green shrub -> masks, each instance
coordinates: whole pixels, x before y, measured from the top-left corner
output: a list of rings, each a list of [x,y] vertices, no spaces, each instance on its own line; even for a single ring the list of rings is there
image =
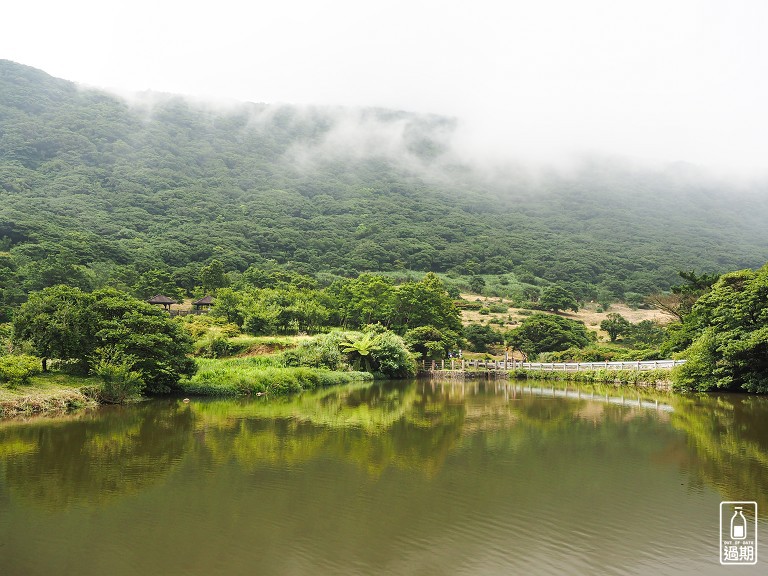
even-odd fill
[[[227,356],[233,353],[233,349],[227,338],[222,335],[214,333],[209,333],[194,344],[194,355],[208,358],[217,358]]]
[[[5,382],[8,387],[14,387],[28,383],[31,376],[38,374],[42,371],[42,364],[39,358],[29,355],[13,355],[0,357],[0,381]]]
[[[376,348],[372,353],[374,364],[374,370],[381,373],[390,378],[403,378],[415,375],[417,371],[417,365],[412,355],[409,351],[403,339],[393,332],[385,332],[376,336]]]
[[[97,349],[91,371],[102,379],[102,385],[99,398],[102,402],[119,404],[136,399],[140,396],[145,384],[141,372],[133,369],[136,362],[133,357],[119,353],[112,349]]]
[[[330,370],[342,370],[348,368],[346,357],[341,351],[341,343],[346,339],[347,335],[339,330],[327,334],[319,335],[310,340],[302,342],[296,349],[287,351],[282,354],[282,359],[285,365],[294,367],[303,366],[318,368],[326,368]]]
[[[463,310],[480,310],[483,306],[482,302],[478,301],[473,302],[464,300],[455,300],[455,305],[458,309]]]

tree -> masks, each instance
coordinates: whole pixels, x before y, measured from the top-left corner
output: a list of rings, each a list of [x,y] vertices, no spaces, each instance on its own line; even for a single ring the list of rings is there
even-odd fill
[[[105,289],[89,294],[67,286],[56,286],[31,294],[29,301],[22,306],[14,317],[14,338],[20,341],[29,341],[37,355],[41,357],[43,370],[47,370],[47,359],[76,360],[84,370],[92,369],[97,359],[94,353],[98,348],[111,350],[122,358],[131,360],[130,372],[135,371],[142,375],[150,392],[166,392],[175,387],[181,377],[194,374],[195,364],[187,355],[191,350],[191,338],[181,324],[169,317],[166,312],[114,289]]]
[[[561,310],[569,309],[577,312],[579,307],[575,297],[571,292],[559,285],[552,285],[547,287],[543,290],[540,302],[540,307],[545,310],[549,310],[557,313]]]
[[[643,320],[635,324],[630,326],[629,337],[633,343],[637,345],[654,346],[658,346],[663,343],[667,336],[666,330],[656,322],[651,320]]]
[[[166,271],[154,268],[142,273],[133,288],[134,293],[141,299],[146,299],[158,294],[164,295],[179,301],[183,300],[183,294],[174,281],[170,273]]]
[[[610,313],[600,324],[600,328],[605,331],[608,332],[611,342],[615,342],[618,336],[622,336],[628,334],[631,328],[631,323],[620,314],[616,313]]]
[[[336,282],[331,286],[329,291],[335,296],[336,306],[339,310],[342,325],[357,328],[373,323],[379,322],[387,326],[391,323],[394,310],[395,289],[391,280],[381,275],[369,274],[361,274],[358,278]]]
[[[398,332],[421,326],[431,325],[440,330],[447,329],[457,332],[461,330],[460,313],[453,300],[436,274],[430,272],[419,282],[408,282],[397,287],[393,309],[394,320],[392,324]]]
[[[355,336],[340,344],[343,353],[348,354],[351,361],[356,370],[372,371],[373,353],[378,349],[377,342],[378,335],[373,333],[363,333],[365,334]]]
[[[537,355],[542,352],[561,351],[571,348],[581,348],[591,343],[593,339],[583,323],[559,316],[548,314],[538,313],[527,317],[520,326],[506,333],[506,339],[510,346],[521,351],[527,356]]]
[[[475,275],[470,278],[469,283],[470,291],[476,294],[482,294],[483,291],[486,285],[486,281],[483,277],[478,275]]]
[[[654,307],[674,315],[681,323],[692,310],[695,303],[700,297],[708,292],[718,279],[720,275],[703,273],[698,275],[692,270],[688,272],[681,270],[678,274],[686,283],[671,287],[671,292],[653,294],[647,298],[648,303]]]
[[[386,331],[376,335],[376,347],[372,352],[374,369],[379,372],[390,378],[404,378],[412,376],[416,374],[417,368],[415,361],[412,355],[409,351],[402,337],[390,331]]]
[[[486,352],[489,345],[502,343],[504,339],[501,333],[493,329],[490,325],[475,324],[471,324],[463,327],[463,333],[470,346],[470,349],[476,352]]]
[[[25,285],[27,290],[38,290],[48,287],[65,284],[87,290],[92,287],[92,280],[86,268],[78,263],[74,254],[70,251],[58,249],[58,253],[53,254],[27,268],[27,279]]]
[[[93,351],[95,326],[90,308],[94,298],[77,288],[59,285],[30,294],[28,301],[19,308],[14,316],[14,340],[18,342],[25,341],[30,342],[36,355],[42,359],[42,370],[46,372],[48,359],[77,360],[84,369],[87,365],[87,357]]]
[[[458,335],[454,332],[447,330],[441,331],[433,326],[422,326],[410,330],[405,333],[404,338],[410,349],[417,353],[421,359],[435,360],[445,358],[451,350],[457,347],[458,343]]]
[[[202,288],[204,293],[209,294],[215,294],[218,289],[229,285],[229,281],[226,275],[224,267],[221,261],[214,259],[207,265],[202,267],[199,275]]]
[[[252,300],[248,291],[237,291],[230,288],[224,288],[218,291],[215,305],[211,311],[211,315],[213,316],[226,318],[227,322],[235,324],[242,327]],[[259,321],[256,325],[261,326],[263,322]],[[258,316],[260,314],[254,313]]]
[[[402,337],[389,330],[347,334],[346,340],[340,343],[343,352],[347,353],[354,366],[370,372],[379,372],[391,378],[401,378],[411,376],[416,373],[416,364]]]
[[[675,372],[674,380],[677,387],[704,391],[718,388],[763,393],[768,392],[768,264],[757,271],[745,270],[722,275],[710,290],[698,299],[686,317],[686,324],[691,325],[698,331],[698,335],[690,347],[682,354],[688,361]]]
[[[191,337],[180,323],[170,318],[167,313],[153,306],[113,289],[104,289],[93,293],[94,301],[91,307],[95,323],[96,343],[98,347],[113,349],[124,357],[134,359],[130,370],[140,372],[146,383],[146,390],[152,393],[165,393],[176,387],[181,377],[194,375],[195,362],[187,356],[192,350]]]

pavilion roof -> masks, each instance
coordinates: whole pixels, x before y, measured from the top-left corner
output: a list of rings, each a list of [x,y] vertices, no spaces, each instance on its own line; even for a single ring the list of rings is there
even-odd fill
[[[213,304],[213,297],[209,295],[207,295],[202,298],[193,302],[192,304],[195,305],[209,305]]]
[[[175,304],[176,301],[166,296],[158,294],[153,296],[147,300],[148,303],[153,304]]]

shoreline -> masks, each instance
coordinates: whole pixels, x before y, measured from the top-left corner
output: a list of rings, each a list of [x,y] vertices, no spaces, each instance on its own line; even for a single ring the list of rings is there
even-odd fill
[[[38,416],[53,416],[71,413],[83,409],[92,409],[101,406],[98,401],[84,392],[82,388],[71,387],[67,389],[43,390],[35,390],[19,393],[9,392],[4,393],[0,399],[0,421],[23,417]]]

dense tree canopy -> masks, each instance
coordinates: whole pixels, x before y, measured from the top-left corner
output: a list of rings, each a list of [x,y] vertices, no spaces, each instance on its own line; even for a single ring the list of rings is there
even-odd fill
[[[570,291],[562,286],[556,284],[547,287],[543,291],[540,298],[539,305],[542,309],[557,312],[564,310],[569,310],[577,311],[579,306],[575,295]]]
[[[555,315],[538,313],[530,316],[521,322],[519,327],[507,332],[506,339],[510,346],[531,357],[543,352],[552,352],[585,347],[594,340],[583,323]]]
[[[710,291],[699,298],[686,318],[686,323],[698,332],[698,336],[684,355],[688,361],[680,368],[676,382],[678,386],[700,390],[711,390],[716,388],[735,389],[764,393],[768,392],[768,264],[757,271],[744,270],[723,275],[712,287]]]
[[[644,294],[668,288],[681,267],[712,271],[758,265],[768,259],[768,242],[762,232],[768,213],[766,196],[747,189],[721,193],[722,184],[680,177],[677,172],[630,172],[614,166],[587,165],[567,178],[552,171],[533,179],[515,170],[495,180],[454,158],[443,157],[454,125],[452,119],[380,110],[350,111],[246,104],[223,110],[193,105],[179,97],[164,96],[130,105],[104,93],[82,89],[27,67],[0,60],[0,314],[4,320],[27,293],[64,282],[87,291],[111,285],[142,298],[161,292],[215,290],[228,284],[224,274],[245,275],[250,266],[276,266],[294,272],[354,277],[363,272],[428,271],[466,275],[478,291],[489,274],[521,278],[533,300],[541,287],[551,283],[567,284],[578,299],[618,298],[627,291]],[[404,133],[393,153],[348,154],[328,147],[327,141],[352,118],[363,118],[359,125]],[[379,136],[360,130],[360,138],[374,140]],[[375,318],[370,306],[363,314]]]
[[[631,323],[619,313],[610,313],[600,324],[600,328],[608,333],[611,341],[612,342],[616,341],[618,337],[628,334],[631,328]]]
[[[30,295],[29,300],[21,306],[14,318],[14,337],[19,342],[29,342],[36,354],[42,358],[44,370],[47,360],[52,358],[77,362],[83,370],[89,370],[97,360],[95,356],[98,349],[109,349],[134,360],[130,368],[141,373],[149,392],[166,392],[175,386],[181,377],[194,373],[194,361],[186,356],[191,350],[191,338],[179,323],[170,319],[168,314],[146,303],[113,289],[106,289],[86,294],[79,289],[66,286],[54,286]]]

